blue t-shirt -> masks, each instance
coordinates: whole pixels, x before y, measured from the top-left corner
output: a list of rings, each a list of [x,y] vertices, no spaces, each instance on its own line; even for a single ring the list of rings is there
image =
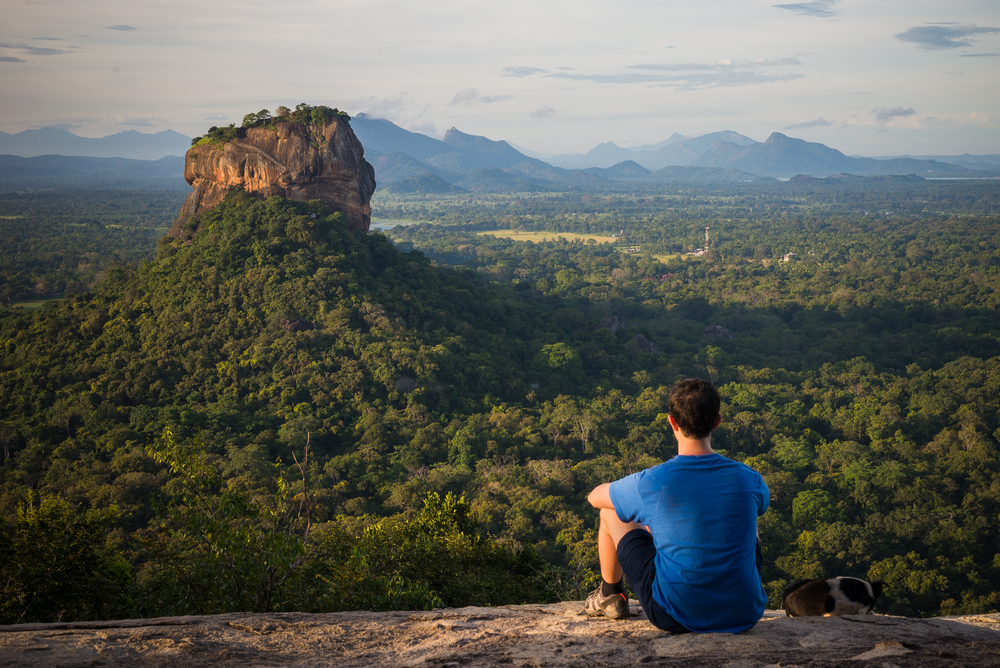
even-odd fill
[[[677,456],[662,464],[626,477],[611,484],[609,494],[620,520],[648,526],[656,546],[654,600],[681,624],[695,632],[741,632],[753,626],[763,614],[767,601],[755,564],[756,519],[768,509],[769,491],[762,477],[749,467],[716,454],[693,456]]]

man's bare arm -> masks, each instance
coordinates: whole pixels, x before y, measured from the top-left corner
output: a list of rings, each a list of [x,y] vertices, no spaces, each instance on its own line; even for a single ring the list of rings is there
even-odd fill
[[[611,500],[609,492],[610,487],[610,483],[605,483],[595,487],[588,496],[587,501],[594,507],[600,509],[615,509]]]

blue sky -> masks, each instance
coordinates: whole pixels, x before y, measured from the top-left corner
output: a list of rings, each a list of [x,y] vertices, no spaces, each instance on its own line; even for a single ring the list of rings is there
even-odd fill
[[[384,117],[408,129],[440,137],[450,127],[546,153],[584,152],[605,140],[628,146],[657,143],[675,132],[690,136],[730,129],[762,141],[774,130],[860,155],[1000,153],[1000,2],[989,0],[812,0],[805,2],[730,0],[695,2],[664,0],[573,1],[369,0],[242,0],[148,2],[137,0],[0,0],[0,130],[10,133],[56,124],[83,136],[98,137],[129,129],[150,133],[170,129],[193,136],[216,124],[238,123],[247,112],[306,102]]]

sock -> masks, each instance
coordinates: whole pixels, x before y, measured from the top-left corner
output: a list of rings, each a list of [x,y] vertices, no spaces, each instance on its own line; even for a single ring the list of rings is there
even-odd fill
[[[601,590],[601,595],[606,597],[611,595],[624,593],[624,580],[623,578],[616,583],[608,583],[602,579]]]

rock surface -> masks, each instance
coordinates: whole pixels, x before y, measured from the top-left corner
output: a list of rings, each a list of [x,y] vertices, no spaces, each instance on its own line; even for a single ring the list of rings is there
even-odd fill
[[[178,238],[191,217],[220,203],[230,188],[237,187],[265,197],[277,195],[289,199],[304,201],[323,199],[332,209],[347,214],[352,229],[367,232],[370,225],[370,200],[375,188],[374,169],[364,160],[364,148],[346,121],[335,117],[321,126],[289,122],[274,122],[275,130],[259,127],[241,130],[237,138],[225,143],[205,144],[193,147],[186,153],[184,176],[193,189],[167,235]]]
[[[920,619],[873,615],[846,616],[841,618],[785,618],[784,613],[768,611],[758,625],[743,634],[668,635],[656,629],[640,614],[622,622],[583,616],[581,601],[560,604],[450,609],[421,612],[307,614],[303,613],[243,614],[117,621],[0,626],[0,666],[167,666],[179,668],[247,666],[360,666],[584,666],[714,666],[736,668],[807,666],[1000,666],[1000,614]]]

